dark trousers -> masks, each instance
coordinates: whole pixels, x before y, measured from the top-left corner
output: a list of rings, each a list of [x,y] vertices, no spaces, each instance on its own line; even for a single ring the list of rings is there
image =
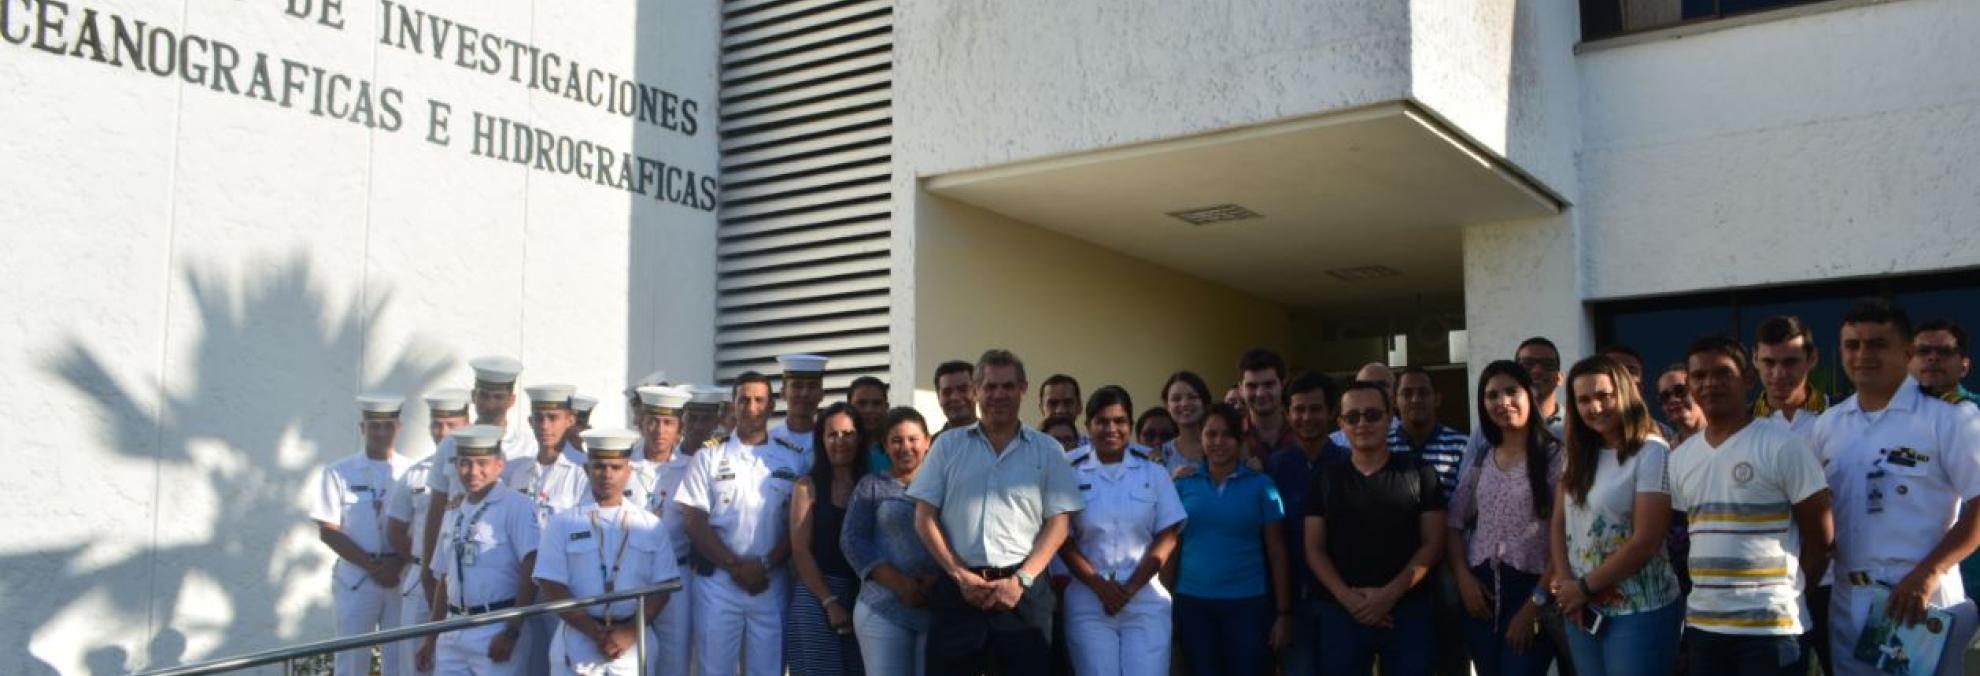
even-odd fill
[[[1373,674],[1376,657],[1380,656],[1383,676],[1431,676],[1434,665],[1434,594],[1421,589],[1397,603],[1391,610],[1392,628],[1378,628],[1361,624],[1340,604],[1329,601],[1323,608],[1323,673],[1327,676],[1368,676]]]
[[[1509,630],[1531,631],[1530,627],[1511,627],[1516,612],[1527,604],[1533,590],[1539,582],[1539,576],[1522,572],[1507,566],[1500,566],[1496,572],[1488,565],[1473,568],[1472,573],[1484,585],[1487,595],[1497,600],[1494,619],[1486,620],[1468,616],[1464,619],[1471,658],[1479,676],[1544,676],[1554,661],[1555,647],[1551,639],[1544,632],[1534,637],[1524,652],[1515,652],[1505,643]]]
[[[1002,612],[987,612],[968,605],[954,581],[945,576],[935,585],[930,601],[930,620],[926,648],[926,675],[931,676],[975,676],[986,673],[1007,676],[1029,676],[1048,673],[1056,598],[1047,583],[1035,584],[1027,590],[1013,610]]]
[[[1831,593],[1833,587],[1827,586],[1811,585],[1804,591],[1812,621],[1810,630],[1802,635],[1802,641],[1804,654],[1812,649],[1813,654],[1812,658],[1819,663],[1819,671],[1824,674],[1832,674],[1834,670],[1828,631]]]
[[[1787,635],[1778,636],[1721,634],[1687,627],[1684,635],[1689,673],[1701,676],[1805,676],[1807,670],[1806,655],[1799,636]]]
[[[1191,676],[1218,676],[1222,675],[1253,676],[1264,673],[1270,651],[1268,642],[1274,615],[1272,601],[1268,595],[1237,599],[1213,599],[1177,594],[1174,598],[1172,611],[1177,621],[1177,633],[1174,642],[1181,650]]]

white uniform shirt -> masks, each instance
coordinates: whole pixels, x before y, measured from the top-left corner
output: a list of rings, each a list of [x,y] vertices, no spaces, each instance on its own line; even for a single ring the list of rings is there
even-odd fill
[[[595,503],[555,514],[544,527],[539,555],[532,575],[538,580],[557,582],[567,587],[575,598],[654,585],[680,577],[670,541],[656,516],[626,502],[619,507],[599,508]],[[595,618],[624,618],[636,612],[637,602],[629,600],[587,607],[586,611]],[[605,581],[613,582],[609,591]]]
[[[1921,395],[1915,383],[1908,377],[1884,410],[1870,414],[1862,410],[1855,395],[1828,409],[1816,424],[1811,440],[1833,493],[1833,510],[1836,528],[1835,578],[1839,586],[1848,574],[1865,573],[1874,581],[1895,585],[1935,547],[1956,520],[1962,503],[1980,496],[1980,417],[1971,410]],[[1966,598],[1957,566],[1941,579],[1931,605],[1948,607]]]
[[[455,441],[451,436],[442,440],[431,457],[440,471],[429,473],[427,485],[432,491],[442,495],[451,494],[454,483],[458,480],[455,470]],[[538,447],[533,432],[528,426],[511,423],[506,427],[504,436],[500,443],[501,450],[509,464],[515,464],[518,459],[528,460],[536,454]]]
[[[387,494],[385,512],[387,518],[408,524],[411,544],[415,550],[420,549],[423,540],[430,503],[428,496],[428,476],[433,466],[433,459],[429,456],[410,465]],[[414,569],[403,576],[401,591],[405,592],[418,583],[417,567],[424,564],[418,560],[419,553],[415,551],[406,555],[407,560],[417,564]]]
[[[1129,451],[1117,464],[1102,464],[1096,455],[1086,454],[1076,458],[1073,465],[1085,508],[1072,516],[1072,537],[1080,552],[1103,578],[1122,583],[1128,581],[1158,533],[1185,520],[1186,515],[1168,471],[1161,465]]]
[[[500,482],[534,502],[541,523],[546,521],[550,515],[570,508],[584,502],[589,493],[589,482],[582,466],[570,461],[567,455],[560,453],[553,463],[545,466],[534,457],[508,460],[504,468]]]
[[[319,490],[309,515],[312,520],[334,526],[351,538],[362,551],[375,556],[387,553],[391,548],[385,537],[385,503],[392,486],[413,461],[395,453],[389,460],[373,460],[360,452],[326,468],[319,483]],[[356,588],[367,575],[361,568],[339,557],[333,573],[339,588]]]
[[[628,483],[628,503],[641,506],[659,518],[661,528],[668,534],[672,555],[677,559],[690,553],[691,543],[685,533],[680,504],[674,500],[691,464],[691,457],[677,454],[664,463],[656,463],[643,458],[633,461],[633,475]]]
[[[758,447],[744,444],[732,433],[725,443],[694,455],[674,500],[682,506],[700,510],[708,514],[710,526],[732,552],[741,557],[764,557],[785,538],[788,527],[788,502],[803,459],[782,445],[767,441]]]
[[[1799,436],[1779,422],[1757,419],[1714,448],[1698,433],[1670,453],[1667,463],[1673,508],[1688,516],[1690,574],[1695,586],[1687,600],[1686,625],[1717,634],[1800,635],[1809,625],[1808,609],[1803,606],[1799,531],[1793,519],[1793,506],[1827,487],[1821,467]]]
[[[815,459],[811,448],[815,430],[800,432],[790,430],[786,422],[780,422],[770,428],[769,434],[772,441],[780,444],[798,453],[802,459],[799,470],[801,474],[808,472]]]
[[[514,599],[522,577],[521,565],[524,558],[537,550],[540,528],[532,502],[509,488],[498,484],[476,505],[457,499],[443,515],[441,530],[436,541],[434,573],[445,581],[448,605],[458,607],[478,606]]]

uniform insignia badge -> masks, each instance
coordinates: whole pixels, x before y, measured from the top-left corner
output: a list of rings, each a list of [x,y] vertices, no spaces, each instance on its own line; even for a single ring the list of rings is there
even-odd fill
[[[569,541],[575,541],[589,539],[593,535],[591,531],[588,530],[575,532],[569,534]]]
[[[788,481],[795,481],[797,475],[795,471],[789,468],[779,467],[773,471],[772,478]]]

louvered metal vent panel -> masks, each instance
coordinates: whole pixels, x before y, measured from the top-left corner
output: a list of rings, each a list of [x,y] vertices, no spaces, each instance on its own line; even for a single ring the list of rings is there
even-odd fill
[[[744,371],[777,372],[776,355],[795,352],[819,353],[831,357],[826,382],[829,400],[838,400],[853,379],[863,375],[885,376],[889,366],[891,243],[891,112],[893,3],[889,0],[730,0],[724,3],[719,131],[722,154],[723,203],[719,211],[717,282],[716,378],[725,384]]]

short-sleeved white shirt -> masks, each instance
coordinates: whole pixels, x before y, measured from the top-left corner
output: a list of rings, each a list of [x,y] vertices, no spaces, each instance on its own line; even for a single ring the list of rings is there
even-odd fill
[[[770,428],[769,433],[772,442],[781,444],[799,454],[801,460],[800,473],[808,473],[814,459],[811,447],[813,439],[813,431],[798,432],[790,430],[786,422],[780,422]]]
[[[1827,487],[1820,465],[1798,435],[1780,421],[1756,419],[1715,448],[1707,443],[1705,434],[1695,434],[1671,453],[1668,464],[1673,509],[1687,513],[1690,543],[1688,565],[1694,588],[1687,600],[1687,625],[1713,633],[1759,635],[1800,635],[1810,620],[1800,595],[1805,583],[1801,572],[1799,531],[1793,519],[1793,506]]]
[[[746,445],[732,432],[728,439],[714,448],[693,455],[674,499],[682,507],[696,509],[708,515],[709,524],[731,552],[741,557],[764,557],[785,538],[788,530],[788,506],[802,459],[788,448],[767,439],[759,446]]]
[[[385,536],[385,502],[391,488],[413,461],[395,453],[387,460],[374,460],[360,453],[341,460],[325,469],[309,515],[312,520],[334,526],[347,535],[367,554],[385,555],[391,548]],[[352,588],[366,576],[363,569],[339,558],[333,573],[340,588]]]
[[[431,456],[410,464],[387,494],[385,512],[387,519],[407,524],[414,552],[405,553],[407,559],[423,567],[424,563],[419,560],[428,514],[431,504],[428,498],[427,475],[432,469],[433,461]],[[417,584],[419,577],[415,574],[407,574],[401,584],[402,593]]]
[[[659,518],[661,528],[668,534],[674,555],[677,559],[688,556],[691,550],[691,542],[686,535],[680,505],[674,500],[691,464],[691,457],[676,453],[666,463],[657,463],[641,458],[633,461],[633,473],[628,485],[628,502],[645,509]]]
[[[1811,439],[1833,492],[1833,510],[1836,527],[1836,581],[1859,571],[1882,583],[1896,584],[1941,541],[1958,516],[1962,503],[1980,496],[1980,413],[1920,394],[1915,382],[1908,377],[1883,411],[1864,413],[1855,395],[1832,407],[1818,420]],[[1952,606],[1965,598],[1959,571],[1955,566],[1945,574],[1931,603],[1936,606]]]
[[[589,481],[581,464],[571,462],[566,454],[560,453],[552,464],[544,465],[533,458],[508,459],[502,474],[502,483],[534,502],[540,522],[546,522],[550,515],[573,507],[586,500],[589,492]]]
[[[940,525],[949,545],[966,567],[1006,567],[1019,564],[1029,554],[1046,519],[1085,508],[1062,445],[1044,433],[1023,426],[1001,454],[994,450],[978,424],[946,433],[937,439],[909,488],[908,496],[940,510]]]
[[[1085,507],[1072,518],[1072,537],[1080,552],[1103,578],[1124,583],[1130,578],[1157,534],[1184,521],[1187,517],[1168,471],[1161,465],[1129,452],[1117,463],[1104,464],[1094,454],[1080,455],[1073,466]]]
[[[670,542],[657,517],[628,502],[608,509],[591,504],[557,513],[545,524],[533,573],[533,578],[565,585],[575,598],[607,593],[605,581],[611,579],[613,592],[649,586],[680,577]],[[586,611],[595,618],[622,618],[636,611],[637,602],[630,600],[590,606]]]
[[[541,530],[532,501],[499,484],[491,488],[479,504],[456,499],[443,515],[441,530],[436,540],[434,574],[445,581],[448,604],[461,607],[479,606],[514,599],[523,575],[522,561],[537,550]],[[473,550],[472,560],[462,554],[468,550]]]
[[[1575,577],[1583,576],[1597,567],[1630,539],[1634,532],[1635,500],[1638,493],[1670,493],[1665,468],[1669,453],[1668,443],[1658,437],[1651,437],[1625,462],[1619,462],[1615,449],[1603,448],[1594,478],[1584,504],[1577,504],[1570,495],[1563,505],[1569,564]],[[1659,546],[1645,567],[1612,587],[1614,594],[1602,593],[1590,604],[1605,613],[1619,615],[1659,609],[1678,598],[1678,582],[1664,549]]]
[[[444,496],[451,494],[457,478],[455,470],[455,440],[450,436],[441,441],[432,457],[439,471],[431,472],[428,478],[428,487],[433,492]],[[504,436],[500,443],[501,450],[509,464],[514,464],[519,459],[527,460],[536,454],[538,447],[533,431],[526,425],[511,423],[505,427]]]

